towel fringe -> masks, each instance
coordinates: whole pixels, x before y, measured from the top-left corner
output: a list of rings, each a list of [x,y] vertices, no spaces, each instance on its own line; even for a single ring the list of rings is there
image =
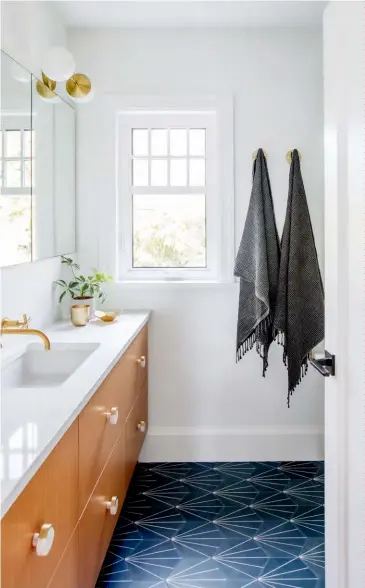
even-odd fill
[[[256,343],[256,350],[258,354],[263,361],[263,366],[262,375],[264,378],[268,367],[268,346],[260,342],[262,335],[269,335],[271,332],[271,338],[275,339],[277,336],[273,329],[273,317],[271,311],[256,327],[245,340],[238,345],[236,356],[236,362],[240,361],[245,354],[252,349]]]
[[[290,398],[296,388],[301,382],[304,377],[307,373],[308,369],[309,355],[308,353],[302,360],[300,368],[300,373],[298,378],[294,385],[288,390],[287,403],[288,408],[290,408]],[[288,361],[286,340],[285,333],[279,330],[276,334],[276,340],[279,345],[283,346],[283,362],[286,367],[288,367]]]

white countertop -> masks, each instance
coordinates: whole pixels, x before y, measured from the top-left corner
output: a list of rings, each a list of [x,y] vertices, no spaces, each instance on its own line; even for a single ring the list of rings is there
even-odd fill
[[[1,398],[1,452],[0,456],[1,480],[1,516],[3,516],[14,502],[87,403],[100,384],[117,362],[125,350],[147,322],[149,317],[149,312],[125,312],[112,323],[105,323],[94,319],[85,327],[76,328],[69,323],[60,323],[44,330],[51,342],[88,343],[99,343],[99,346],[63,384],[52,388],[22,388],[3,390]],[[8,363],[22,354],[29,343],[39,341],[38,337],[29,337],[3,336],[2,367],[5,368]]]

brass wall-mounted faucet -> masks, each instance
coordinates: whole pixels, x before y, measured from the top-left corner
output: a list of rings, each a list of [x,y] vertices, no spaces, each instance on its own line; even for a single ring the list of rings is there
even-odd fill
[[[19,321],[10,320],[7,318],[2,319],[1,324],[0,335],[34,335],[39,336],[42,340],[44,344],[45,350],[50,350],[51,346],[50,342],[48,338],[42,331],[38,330],[29,329],[29,323],[31,319],[24,314],[23,317],[23,321]]]

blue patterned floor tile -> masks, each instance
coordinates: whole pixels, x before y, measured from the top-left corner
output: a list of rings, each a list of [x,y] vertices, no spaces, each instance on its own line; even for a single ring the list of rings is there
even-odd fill
[[[283,490],[286,495],[292,497],[299,505],[302,504],[324,505],[324,484],[312,479],[303,479],[301,480],[292,480],[287,488]]]
[[[231,480],[226,480],[226,483],[212,493],[220,500],[221,504],[227,507],[244,507],[254,503],[260,494],[260,490],[245,480],[235,480],[233,484]]]
[[[284,462],[279,466],[279,470],[286,474],[289,477],[295,479],[312,479],[319,474],[323,473],[323,469],[321,466],[321,462]]]
[[[200,521],[188,524],[175,536],[172,539],[178,550],[183,556],[194,557],[211,557],[219,552],[224,544],[225,539],[225,535],[214,523]]]
[[[324,466],[322,462],[245,462],[201,463],[164,463],[138,464],[96,585],[100,588],[214,588],[325,588],[324,567]]]
[[[212,492],[216,491],[221,488],[226,484],[228,479],[234,481],[233,477],[224,475],[217,470],[209,469],[211,470],[198,471],[200,472],[192,473],[179,480],[188,487],[190,494],[203,491],[206,492]]]
[[[261,574],[267,563],[268,557],[264,550],[252,539],[247,539],[240,541],[227,540],[222,543],[218,553],[212,557],[221,566],[225,566],[228,578],[240,578],[242,574],[257,577]]]
[[[293,556],[299,556],[301,553],[306,541],[306,536],[294,525],[287,521],[278,521],[266,523],[266,520],[263,526],[254,538],[258,543],[271,558],[275,558]]]
[[[199,518],[207,521],[211,521],[219,516],[224,508],[224,504],[218,495],[204,491],[200,491],[186,496],[182,502],[176,506],[177,510],[187,519],[194,519]]]
[[[260,473],[256,473],[247,479],[247,482],[254,485],[259,491],[270,492],[272,491],[281,492],[288,488],[291,478],[277,468],[274,468]]]
[[[189,587],[200,588],[211,585],[220,586],[225,586],[227,581],[227,577],[218,564],[211,558],[193,558],[185,557],[176,567],[173,573],[168,576],[167,581],[168,584],[175,588]]]
[[[301,529],[307,537],[318,536],[323,538],[324,534],[324,527],[325,517],[324,506],[320,505],[316,506],[313,504],[305,506],[300,505],[295,513],[290,520],[296,527]]]
[[[230,462],[222,463],[218,462],[213,464],[213,469],[221,473],[224,477],[229,478],[235,478],[240,481],[245,480],[253,475],[255,471],[255,464],[252,462]]]
[[[263,524],[263,520],[259,513],[250,508],[245,507],[243,508],[225,508],[219,517],[213,520],[213,523],[224,533],[227,538],[251,538],[259,532]]]
[[[276,491],[268,494],[261,492],[250,506],[256,513],[260,514],[264,517],[268,517],[269,519],[274,516],[280,519],[287,520],[293,517],[298,508],[298,503],[294,498],[282,492],[276,492]]]
[[[324,537],[320,538],[311,538],[307,540],[299,557],[315,574],[318,578],[324,581],[325,577],[325,550]]]
[[[290,588],[300,588],[304,587],[313,588],[317,588],[318,584],[318,578],[306,565],[301,559],[297,558],[286,559],[280,558],[269,558],[268,562],[258,579],[261,583],[263,588],[269,587],[272,588],[281,588],[285,587]]]
[[[140,518],[134,522],[135,524],[144,538],[156,539],[158,537],[165,539],[169,539],[177,534],[179,530],[185,525],[185,519],[176,508],[167,508]]]

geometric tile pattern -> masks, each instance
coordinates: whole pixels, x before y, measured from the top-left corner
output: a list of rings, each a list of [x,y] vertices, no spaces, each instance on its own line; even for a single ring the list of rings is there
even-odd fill
[[[138,463],[97,582],[97,588],[325,588],[324,529],[324,462],[233,462],[229,463]]]

